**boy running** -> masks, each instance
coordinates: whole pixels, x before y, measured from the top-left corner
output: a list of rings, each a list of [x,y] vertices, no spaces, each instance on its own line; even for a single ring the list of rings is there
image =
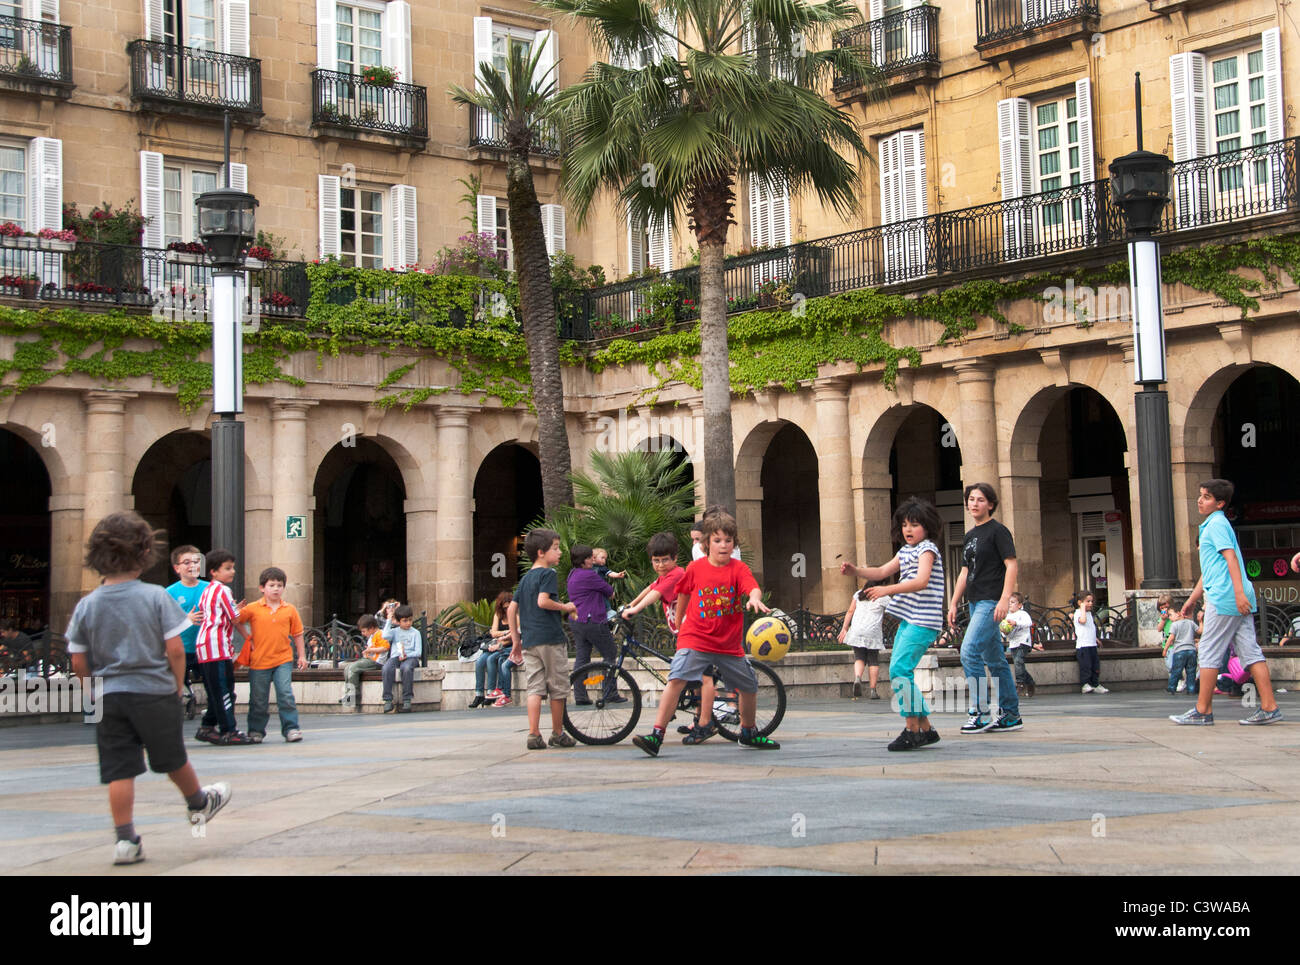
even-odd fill
[[[635,737],[632,742],[650,756],[658,756],[667,726],[686,683],[699,682],[710,667],[717,667],[727,685],[738,690],[741,725],[739,744],[769,751],[780,748],[778,743],[758,734],[755,727],[757,679],[742,649],[744,608],[765,613],[771,611],[761,602],[761,590],[747,565],[730,557],[737,537],[737,521],[727,513],[706,516],[701,525],[710,548],[707,557],[692,562],[676,587],[675,621],[679,627],[676,653],[670,668],[669,681],[660,700],[654,728],[649,735]]]

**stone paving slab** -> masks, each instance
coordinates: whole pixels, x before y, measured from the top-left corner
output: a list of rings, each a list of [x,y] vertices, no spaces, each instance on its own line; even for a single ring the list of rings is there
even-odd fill
[[[178,796],[166,778],[150,774],[137,781],[136,816],[149,860],[137,866],[113,869],[106,797],[98,779],[93,728],[69,723],[0,731],[0,874],[596,874],[1300,874],[1300,698],[1287,693],[1278,698],[1291,722],[1262,729],[1235,724],[1247,711],[1221,699],[1215,728],[1177,728],[1164,719],[1187,703],[1158,693],[1044,696],[1024,703],[1027,727],[1018,734],[960,736],[961,714],[934,715],[944,740],[924,751],[893,755],[884,748],[900,727],[887,702],[793,702],[778,733],[782,751],[757,753],[717,739],[697,748],[683,747],[672,733],[660,757],[652,760],[630,745],[527,752],[525,716],[518,709],[377,716],[320,715],[304,717],[305,742],[230,749],[187,742],[201,780],[231,780],[234,800],[196,839]]]

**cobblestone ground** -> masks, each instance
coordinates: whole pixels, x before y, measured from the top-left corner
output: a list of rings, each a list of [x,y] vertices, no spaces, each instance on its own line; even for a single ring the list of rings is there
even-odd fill
[[[230,780],[234,801],[196,838],[177,794],[166,778],[148,774],[137,783],[136,821],[149,860],[115,870],[105,791],[98,783],[93,727],[65,724],[0,729],[0,874],[19,875],[470,873],[737,873],[1296,874],[1300,862],[1300,698],[1279,695],[1288,722],[1267,727],[1239,727],[1240,702],[1218,698],[1215,728],[1176,727],[1166,717],[1191,705],[1161,692],[1041,697],[1024,703],[1025,730],[997,736],[962,736],[957,715],[935,715],[942,742],[919,752],[887,753],[885,745],[900,729],[885,700],[793,703],[778,733],[780,752],[754,752],[718,739],[686,748],[672,732],[659,758],[651,760],[630,744],[526,752],[524,714],[518,708],[392,716],[307,716],[303,744],[283,744],[274,733],[263,746],[221,748],[195,742],[187,724],[191,756],[203,781]]]

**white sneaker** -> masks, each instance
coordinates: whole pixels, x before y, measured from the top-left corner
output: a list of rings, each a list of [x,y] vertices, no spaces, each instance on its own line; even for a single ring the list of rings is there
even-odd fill
[[[194,825],[204,824],[208,821],[229,802],[231,795],[231,785],[226,782],[219,782],[202,788],[206,795],[206,802],[203,808],[189,811],[190,823]]]
[[[1099,685],[1094,689],[1094,693],[1101,694],[1105,694],[1109,693],[1109,690],[1103,686]]]
[[[1090,685],[1084,684],[1081,689],[1081,693],[1085,694],[1094,693],[1094,688]]]
[[[114,865],[127,865],[142,862],[145,858],[142,847],[142,841],[133,842],[126,840],[120,840],[115,843]]]

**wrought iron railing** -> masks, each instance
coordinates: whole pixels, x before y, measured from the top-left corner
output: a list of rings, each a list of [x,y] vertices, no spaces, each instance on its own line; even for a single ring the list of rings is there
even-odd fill
[[[48,22],[4,16],[0,16],[0,74],[24,80],[65,84],[72,84],[70,27]]]
[[[397,82],[386,85],[364,82],[358,74],[319,69],[312,71],[312,124],[393,134],[427,140],[427,87]]]
[[[471,105],[469,112],[469,146],[474,147],[483,147],[499,150],[507,150],[508,145],[503,124],[499,116]],[[560,144],[558,134],[555,128],[549,125],[540,125],[540,131],[534,135],[530,153],[537,156],[552,157],[560,157]]]
[[[128,44],[131,67],[132,98],[163,101],[193,106],[260,114],[262,106],[260,63],[258,59],[146,40],[135,40]]]
[[[984,43],[1007,39],[1056,23],[1074,18],[1099,16],[1098,0],[976,0],[977,42]]]
[[[833,37],[833,47],[859,49],[869,53],[872,64],[886,74],[918,66],[939,65],[938,24],[939,7],[927,4],[902,11],[835,33]],[[836,90],[853,84],[852,79],[837,76],[834,82]]]

